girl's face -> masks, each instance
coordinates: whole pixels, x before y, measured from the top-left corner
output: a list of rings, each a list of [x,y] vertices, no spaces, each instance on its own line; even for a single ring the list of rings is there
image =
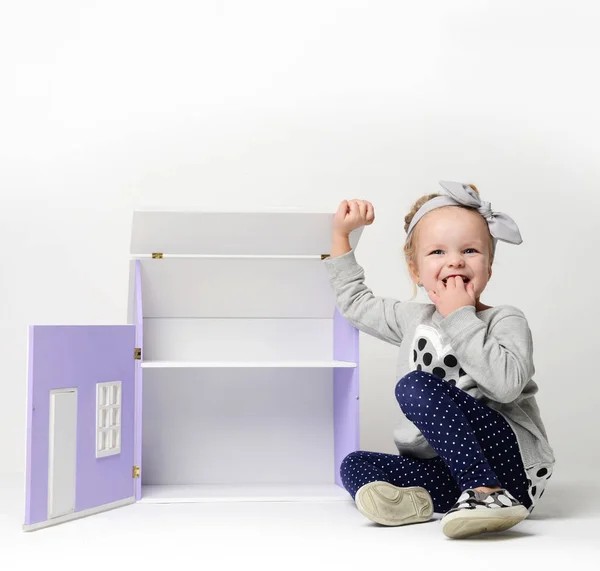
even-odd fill
[[[491,276],[489,231],[485,219],[477,212],[458,207],[442,207],[427,213],[418,223],[413,232],[417,231],[416,240],[416,252],[417,266],[408,265],[413,281],[422,283],[426,291],[436,288],[438,280],[444,280],[453,274],[464,276],[463,281],[467,280],[473,283],[477,301],[485,288]]]

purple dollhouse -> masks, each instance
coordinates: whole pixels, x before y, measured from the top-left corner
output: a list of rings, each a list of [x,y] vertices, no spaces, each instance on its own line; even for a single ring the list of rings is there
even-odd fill
[[[29,332],[26,500],[24,529],[29,531],[134,503],[157,502],[349,500],[350,496],[342,489],[338,469],[345,455],[359,448],[358,331],[338,314],[321,260],[330,247],[332,214],[296,212],[206,212],[138,211],[133,213],[129,290],[129,316],[126,325],[31,325]],[[362,231],[358,230],[349,237],[354,248]]]

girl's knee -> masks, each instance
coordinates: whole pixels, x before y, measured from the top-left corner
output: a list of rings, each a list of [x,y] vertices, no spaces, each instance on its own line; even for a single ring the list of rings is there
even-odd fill
[[[343,478],[348,472],[353,465],[358,463],[361,461],[361,457],[362,451],[354,451],[345,456],[342,461],[340,465],[340,474]]]
[[[397,384],[395,390],[396,399],[401,408],[405,413],[421,401],[425,394],[428,394],[435,389],[438,383],[442,382],[441,379],[430,373],[422,371],[412,371],[400,379]]]
[[[345,456],[340,465],[339,472],[342,483],[345,489],[350,492],[353,498],[356,491],[355,480],[360,471],[356,472],[363,460],[361,451],[354,451]]]
[[[354,451],[345,456],[343,460],[342,461],[341,466],[344,466],[352,463],[359,460],[360,459],[361,451]]]

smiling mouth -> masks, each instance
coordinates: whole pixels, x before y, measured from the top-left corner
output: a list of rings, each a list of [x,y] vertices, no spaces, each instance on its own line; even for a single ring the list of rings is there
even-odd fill
[[[462,276],[449,276],[452,277],[461,277],[464,283],[468,283],[470,280],[469,278]],[[442,281],[445,283],[447,283],[447,279],[449,278],[444,278]]]

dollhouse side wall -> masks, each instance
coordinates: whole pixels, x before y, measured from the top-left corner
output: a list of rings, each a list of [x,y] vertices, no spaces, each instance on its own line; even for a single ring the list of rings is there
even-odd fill
[[[333,321],[334,331],[334,359],[338,360],[355,362],[358,367],[348,369],[336,368],[333,373],[334,403],[334,449],[335,483],[341,486],[340,467],[343,460],[348,454],[359,449],[359,331],[346,320],[336,308]]]

